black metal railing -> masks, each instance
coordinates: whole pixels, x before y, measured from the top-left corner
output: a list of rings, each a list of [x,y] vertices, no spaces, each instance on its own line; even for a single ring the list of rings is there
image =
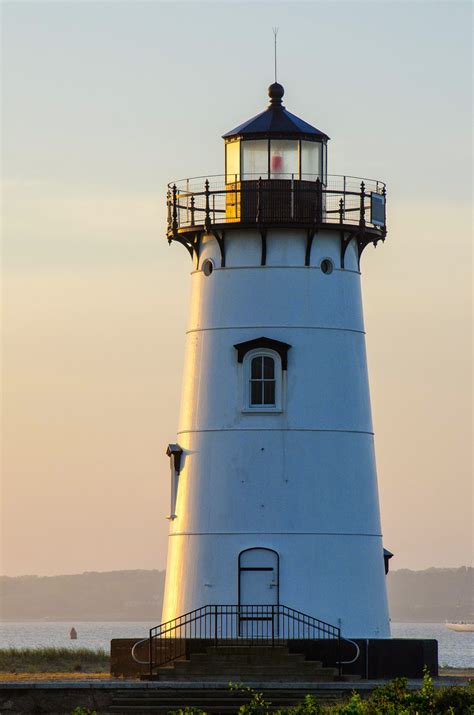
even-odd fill
[[[382,181],[345,176],[328,175],[323,183],[318,175],[304,175],[300,178],[264,178],[247,174],[242,180],[236,176],[230,181],[223,176],[200,177],[192,179],[185,179],[168,185],[167,199],[168,217],[168,238],[194,230],[210,230],[213,226],[241,224],[256,226],[287,223],[316,226],[324,224],[357,226],[385,232],[386,226],[386,186]]]
[[[290,640],[334,640],[336,647],[335,665],[340,668],[340,645],[341,637],[340,628],[283,605],[207,605],[152,628],[149,633],[149,659],[150,675],[160,666],[186,656],[188,641],[202,641],[207,645],[221,646],[236,645],[254,646],[259,645],[274,646]]]

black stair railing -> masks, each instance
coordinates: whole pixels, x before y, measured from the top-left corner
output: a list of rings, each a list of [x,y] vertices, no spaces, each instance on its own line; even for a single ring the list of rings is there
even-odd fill
[[[186,656],[188,641],[203,641],[203,646],[213,645],[217,647],[232,645],[259,646],[264,645],[272,647],[291,640],[334,640],[337,653],[336,665],[341,668],[340,647],[341,637],[340,628],[283,605],[206,605],[155,627],[150,629],[149,638],[135,645],[131,653],[136,661],[135,650],[140,644],[148,640],[150,676],[159,667]]]

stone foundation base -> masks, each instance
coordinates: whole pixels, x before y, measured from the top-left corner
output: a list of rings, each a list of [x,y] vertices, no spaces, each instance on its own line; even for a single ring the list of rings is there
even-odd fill
[[[342,673],[346,675],[357,675],[364,679],[388,679],[396,677],[421,678],[423,674],[423,669],[426,665],[432,676],[438,676],[438,645],[436,640],[428,639],[354,639],[359,647],[360,652],[356,662],[342,665]],[[139,665],[131,659],[132,646],[141,639],[136,639],[114,639],[111,643],[111,676],[116,677],[135,677],[149,674],[148,665]],[[334,667],[338,659],[337,642],[333,640],[294,640],[284,641],[290,653],[301,653],[309,660],[320,661],[327,667]],[[215,645],[213,640],[189,639],[186,644],[186,658],[192,653],[205,652],[207,647]],[[349,642],[341,641],[341,661],[351,661],[356,655],[355,646]],[[137,650],[136,656],[145,662],[148,658],[148,644],[144,643]]]

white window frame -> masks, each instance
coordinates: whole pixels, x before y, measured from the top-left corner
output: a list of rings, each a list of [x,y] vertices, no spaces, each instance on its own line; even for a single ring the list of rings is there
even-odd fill
[[[282,368],[281,358],[278,352],[269,349],[257,348],[246,353],[242,363],[242,412],[247,413],[279,413],[283,411],[283,376],[284,372]],[[275,370],[275,405],[251,405],[251,366],[252,360],[256,357],[270,357],[274,360]]]

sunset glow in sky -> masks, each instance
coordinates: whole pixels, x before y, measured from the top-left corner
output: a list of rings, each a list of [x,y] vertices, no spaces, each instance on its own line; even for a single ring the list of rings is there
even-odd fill
[[[169,467],[165,446],[176,439],[191,263],[185,249],[166,243],[166,185],[171,179],[224,173],[223,133],[265,108],[267,87],[273,80],[273,26],[279,26],[279,80],[285,87],[286,108],[329,134],[329,173],[371,177],[388,182],[388,238],[383,246],[366,248],[362,262],[365,317],[384,543],[394,554],[392,569],[469,565],[472,555],[472,267],[470,208],[471,185],[471,4],[467,2],[160,2],[3,2],[2,153],[3,216],[2,545],[0,571],[8,575],[73,573],[100,570],[165,567],[169,501]]]

